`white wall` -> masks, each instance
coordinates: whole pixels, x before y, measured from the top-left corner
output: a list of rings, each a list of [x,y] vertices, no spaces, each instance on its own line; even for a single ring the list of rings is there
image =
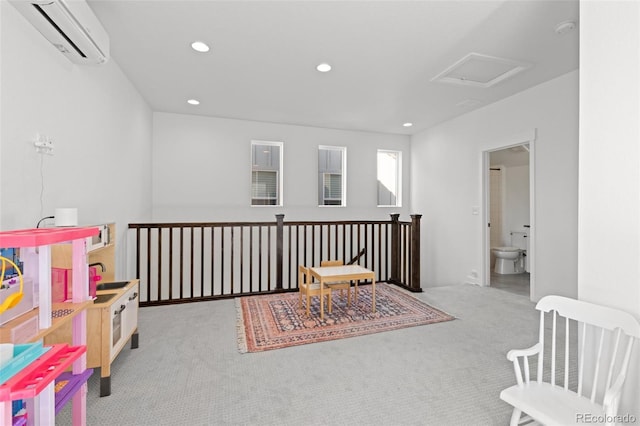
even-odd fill
[[[578,298],[622,309],[640,319],[640,88],[640,2],[581,2],[580,15],[580,173]],[[640,352],[637,345],[624,395],[625,399],[619,410],[620,414],[635,413],[636,418],[640,418]]]
[[[535,251],[535,300],[548,293],[573,296],[577,295],[577,198],[578,156],[578,72],[574,71],[503,100],[444,123],[413,136],[411,147],[412,210],[423,213],[422,234],[422,287],[467,283],[473,271],[482,271],[483,233],[484,225],[480,215],[472,215],[472,206],[482,206],[482,151],[493,149],[512,140],[513,136],[536,130],[535,152],[536,200],[534,231],[537,244]]]
[[[355,219],[388,220],[390,213],[401,213],[401,220],[409,220],[409,175],[410,141],[408,136],[337,130],[280,124],[164,113],[154,113],[153,138],[153,221],[274,221],[275,214],[284,213],[286,220],[326,220]],[[250,207],[251,169],[251,139],[284,142],[283,207]],[[347,207],[318,207],[317,187],[318,145],[342,146],[347,148]],[[403,208],[377,208],[377,149],[401,150],[405,161],[403,167]]]
[[[530,225],[529,194],[529,166],[514,166],[505,168],[506,179],[505,192],[505,218],[507,233],[512,231],[523,232],[530,232],[524,225]]]
[[[102,66],[93,67],[74,65],[60,53],[6,1],[0,1],[1,15],[1,79],[0,188],[0,230],[33,228],[42,217],[53,215],[56,207],[77,207],[80,225],[116,221],[118,241],[124,241],[127,223],[149,219],[151,200],[151,110],[113,60]],[[54,156],[43,156],[36,153],[33,143],[37,132],[52,137],[55,147]],[[125,245],[120,243],[117,254],[117,276],[125,277]]]

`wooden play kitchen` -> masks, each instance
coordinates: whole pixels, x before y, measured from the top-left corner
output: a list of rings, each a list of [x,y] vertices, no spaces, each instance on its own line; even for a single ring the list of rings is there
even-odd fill
[[[107,232],[110,238],[102,239],[104,245],[93,246],[88,253],[88,264],[92,267],[99,267],[96,273],[102,278],[96,284],[96,296],[92,303],[87,309],[87,368],[100,368],[100,396],[107,396],[111,394],[111,377],[110,368],[112,363],[124,347],[127,341],[131,340],[131,348],[138,348],[138,336],[137,325],[139,301],[139,280],[114,281],[115,275],[115,224],[108,224],[101,227],[101,232]],[[68,271],[72,265],[68,246],[63,245],[52,247],[52,267]],[[45,343],[50,344],[72,341],[72,329],[67,326],[50,333],[45,339]]]

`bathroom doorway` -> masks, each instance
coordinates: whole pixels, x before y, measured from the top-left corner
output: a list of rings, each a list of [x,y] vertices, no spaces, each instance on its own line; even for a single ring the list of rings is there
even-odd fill
[[[534,138],[530,137],[485,151],[483,155],[483,181],[485,226],[484,231],[484,285],[526,296],[533,301],[534,287],[534,208],[534,181],[533,152]]]

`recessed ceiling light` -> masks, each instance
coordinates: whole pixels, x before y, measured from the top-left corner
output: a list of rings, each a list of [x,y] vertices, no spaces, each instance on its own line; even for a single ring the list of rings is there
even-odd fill
[[[191,47],[195,50],[199,52],[207,52],[210,50],[209,46],[205,43],[200,41],[196,41],[191,44]]]
[[[409,122],[407,122],[402,125],[405,127],[409,127],[413,126],[413,123]]]
[[[329,64],[325,63],[321,63],[316,67],[319,72],[326,72],[330,71],[332,67]]]
[[[201,103],[198,100],[194,99],[190,99],[186,102],[189,103],[191,105],[198,105]]]

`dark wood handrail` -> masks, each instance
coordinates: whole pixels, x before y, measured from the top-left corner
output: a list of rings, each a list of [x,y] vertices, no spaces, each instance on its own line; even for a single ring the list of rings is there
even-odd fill
[[[387,221],[360,220],[346,221],[284,221],[284,215],[276,215],[275,222],[188,222],[166,223],[131,223],[128,228],[135,233],[136,273],[141,285],[140,306],[176,303],[297,290],[297,264],[319,264],[322,259],[350,259],[349,264],[358,263],[375,271],[377,281],[386,281],[413,291],[420,291],[420,215],[412,215],[412,222],[402,222],[396,213]]]

